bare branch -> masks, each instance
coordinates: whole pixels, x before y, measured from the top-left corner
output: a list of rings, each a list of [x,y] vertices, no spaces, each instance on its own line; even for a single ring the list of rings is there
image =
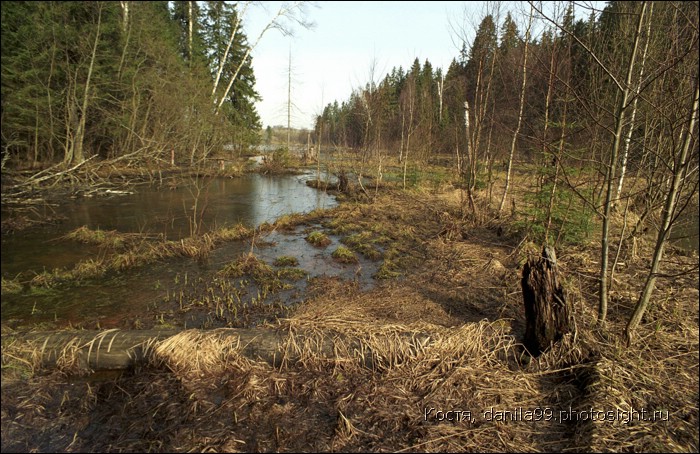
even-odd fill
[[[312,28],[314,24],[305,18],[305,6],[307,2],[302,1],[298,1],[290,4],[284,3],[274,16],[262,30],[253,44],[248,47],[245,54],[239,63],[226,88],[223,95],[219,100],[214,113],[218,114],[230,91],[233,84],[251,53],[257,46],[269,29],[276,29],[286,36],[293,36],[293,29],[288,27],[283,23],[283,19],[290,20],[307,29]]]

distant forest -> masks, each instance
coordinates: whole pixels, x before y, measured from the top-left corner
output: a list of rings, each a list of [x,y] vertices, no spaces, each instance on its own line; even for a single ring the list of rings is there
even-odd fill
[[[425,162],[442,154],[454,156],[458,166],[485,172],[495,163],[504,164],[513,149],[515,160],[550,164],[557,158],[590,164],[609,162],[612,132],[621,127],[621,165],[668,165],[669,153],[650,156],[650,151],[662,150],[679,140],[679,126],[687,116],[698,72],[698,2],[608,2],[603,11],[587,9],[575,2],[537,2],[516,4],[517,11],[505,11],[499,2],[484,2],[484,14],[471,25],[451,24],[463,45],[461,52],[445,71],[417,58],[408,69],[400,67],[354,91],[348,100],[328,104],[316,119],[315,130],[325,144],[359,148],[368,158],[383,149],[401,161],[407,156],[411,162]]]

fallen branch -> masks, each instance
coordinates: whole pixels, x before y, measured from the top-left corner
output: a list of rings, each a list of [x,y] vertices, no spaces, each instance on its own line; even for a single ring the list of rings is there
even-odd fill
[[[96,156],[93,156],[70,168],[63,171],[57,173],[44,176],[40,178],[36,178],[36,175],[23,182],[17,184],[18,187],[31,185],[39,183],[52,178],[57,178],[63,175],[68,174],[72,172],[85,164],[94,158]]]

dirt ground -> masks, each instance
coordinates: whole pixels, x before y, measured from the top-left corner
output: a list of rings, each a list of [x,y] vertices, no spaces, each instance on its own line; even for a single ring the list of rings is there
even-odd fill
[[[278,367],[244,357],[214,332],[186,331],[152,349],[148,364],[125,372],[77,376],[66,370],[43,370],[28,362],[20,344],[3,342],[2,395],[2,451],[216,452],[277,451],[526,451],[543,452],[592,451],[697,452],[700,447],[698,431],[698,273],[680,273],[697,265],[698,258],[670,251],[662,267],[669,276],[660,278],[650,307],[629,348],[621,336],[643,281],[652,241],[643,241],[623,251],[624,265],[617,270],[610,295],[609,322],[597,328],[596,242],[558,250],[558,261],[567,297],[574,308],[577,330],[535,360],[523,353],[524,312],[519,278],[524,260],[540,248],[519,238],[506,217],[485,214],[477,222],[461,213],[459,191],[398,191],[386,189],[368,196],[357,195],[324,214],[322,221],[329,232],[369,232],[368,241],[383,247],[382,277],[374,288],[363,291],[354,282],[331,278],[314,280],[303,303],[259,328],[286,332],[301,360]],[[314,354],[314,342],[325,336],[336,338],[336,356],[330,359]],[[371,367],[362,359],[371,354]]]

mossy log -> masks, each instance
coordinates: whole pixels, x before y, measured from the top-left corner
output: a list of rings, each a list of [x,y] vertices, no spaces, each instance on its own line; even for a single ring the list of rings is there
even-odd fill
[[[175,329],[161,330],[131,330],[125,331],[114,329],[103,331],[64,331],[17,333],[2,336],[3,347],[14,344],[28,357],[33,357],[43,368],[60,367],[67,370],[124,370],[144,362],[149,356],[148,352],[162,341],[184,331]],[[189,330],[202,334],[217,335],[235,347],[241,355],[253,360],[262,360],[276,367],[295,362],[301,358],[301,352],[289,345],[302,345],[306,339],[302,332],[291,335],[286,331],[260,328],[252,329],[221,328],[214,330]],[[319,339],[314,337],[307,352],[317,358],[334,359],[339,358],[339,351],[343,350],[349,359],[361,362],[365,367],[373,368],[378,365],[377,361],[384,363],[393,361],[375,352],[359,339],[326,336]],[[428,335],[414,336],[401,336],[403,351],[414,353],[427,344],[430,339]]]
[[[553,248],[547,246],[543,248],[542,256],[537,258],[529,258],[523,269],[521,282],[525,307],[526,327],[524,345],[533,356],[537,356],[574,329],[573,312],[570,303],[566,301],[565,295],[560,281],[555,252]]]

